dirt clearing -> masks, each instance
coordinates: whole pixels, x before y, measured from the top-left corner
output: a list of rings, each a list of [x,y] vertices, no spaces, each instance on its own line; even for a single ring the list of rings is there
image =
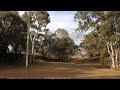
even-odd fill
[[[109,65],[93,64],[79,64],[71,63],[55,62],[39,62],[31,64],[30,64],[27,70],[25,67],[25,65],[0,65],[0,78],[15,78],[19,79],[20,78],[35,79],[54,78],[71,79],[91,79],[89,78],[94,79],[105,79],[120,78],[120,71],[112,70],[111,70]]]

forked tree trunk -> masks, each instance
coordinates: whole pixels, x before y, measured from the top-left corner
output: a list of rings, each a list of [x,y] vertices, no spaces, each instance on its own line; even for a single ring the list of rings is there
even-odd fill
[[[114,69],[119,69],[119,57],[120,59],[119,54],[119,45],[120,41],[119,43],[120,39],[119,41],[120,33],[118,27],[117,19],[119,19],[117,17],[113,15],[112,18],[112,23],[111,23],[113,28],[115,29],[110,29],[115,31],[111,33],[114,33],[114,35],[116,39],[117,40],[115,40],[112,42],[107,42],[104,36],[100,34],[99,34],[97,30],[95,30],[95,34],[96,32],[102,39],[105,43],[106,43],[108,52],[111,58],[112,62],[111,68]]]
[[[115,69],[115,62],[113,50],[109,50],[113,48],[112,47],[111,45],[113,44],[108,44],[107,42],[107,46],[108,52],[111,58],[112,62],[111,68],[114,69]]]
[[[119,69],[119,49],[117,48],[118,49],[113,48],[113,47],[112,43],[108,44],[107,45],[108,52],[111,58],[112,62],[111,68],[114,69]]]

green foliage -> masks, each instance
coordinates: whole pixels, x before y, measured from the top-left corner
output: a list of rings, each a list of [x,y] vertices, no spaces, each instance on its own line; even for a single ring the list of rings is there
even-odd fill
[[[82,31],[86,31],[90,29],[92,29],[92,33],[94,33],[94,34],[88,35],[89,37],[88,39],[86,35],[86,37],[83,43],[84,43],[85,46],[83,47],[86,47],[88,51],[92,52],[93,54],[97,53],[93,51],[93,47],[94,49],[94,50],[99,52],[101,57],[105,57],[109,54],[111,57],[113,67],[115,66],[113,65],[116,58],[119,60],[117,56],[117,53],[119,56],[119,52],[120,46],[119,48],[120,42],[120,11],[78,11],[75,15],[75,19],[78,23],[78,29],[76,30]],[[98,37],[98,38],[92,36],[94,36],[95,33]],[[89,42],[87,41],[92,40],[92,42]],[[95,40],[98,43],[94,43]],[[92,45],[93,44],[95,45]]]
[[[44,31],[45,33],[48,32],[48,29],[46,29],[47,24],[51,22],[50,21],[49,15],[47,11],[26,11],[22,16],[23,20],[27,23],[28,29],[28,36],[29,36],[31,37],[30,41],[31,43],[29,46],[29,42],[28,45],[27,43],[27,48],[30,48],[29,51],[29,53],[31,49],[31,51],[34,58],[34,52],[37,52],[35,51],[39,52],[39,48],[38,47],[40,46],[42,50],[41,49],[43,55],[44,53],[44,48],[43,50],[44,45],[43,47],[43,42],[39,42],[40,37],[39,39],[40,36],[41,38],[40,33],[40,32]],[[31,29],[35,31],[35,33],[34,34],[29,32],[31,32]],[[27,41],[28,43],[29,41],[29,37],[27,39]],[[28,49],[27,50],[28,52]]]
[[[37,32],[41,32],[43,27],[45,28],[46,27],[49,22],[50,24],[50,20],[49,15],[47,11],[28,11],[24,12],[24,14],[22,16],[23,20],[27,23],[28,26],[32,28],[37,30]]]
[[[17,13],[18,12],[4,11],[0,11],[0,36],[1,42],[0,40],[1,46],[2,48],[7,47],[9,46],[7,45],[11,45],[15,48],[14,49],[15,52],[20,51],[25,49],[25,45],[26,37],[27,26],[26,24]]]
[[[41,54],[50,59],[57,59],[62,60],[69,57],[70,56],[74,54],[74,50],[79,47],[77,45],[76,46],[73,40],[69,37],[69,34],[68,37],[63,37],[66,35],[63,35],[64,33],[61,34],[64,36],[58,37],[56,33],[57,32],[56,30],[54,34],[49,32],[49,33],[43,35],[42,39],[40,40],[42,44],[40,47],[41,47]],[[68,33],[66,30],[65,32],[68,34]]]
[[[87,34],[82,43],[80,43],[80,47],[86,48],[85,49],[87,52],[89,57],[98,57],[102,59],[103,58],[105,58],[109,56],[109,53],[108,55],[106,44],[100,39],[102,38],[98,38],[100,37],[96,35],[92,32],[88,34]]]

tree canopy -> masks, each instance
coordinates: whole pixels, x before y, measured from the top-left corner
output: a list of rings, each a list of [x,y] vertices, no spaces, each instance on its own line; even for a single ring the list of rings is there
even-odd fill
[[[0,47],[3,47],[0,49],[3,49],[7,47],[9,46],[7,45],[11,45],[15,48],[14,49],[15,52],[20,51],[25,49],[25,44],[26,46],[25,41],[26,43],[26,37],[27,25],[21,18],[18,14],[17,12],[5,11],[0,11]]]
[[[87,31],[91,29],[93,30],[93,33],[99,36],[100,40],[102,40],[105,44],[107,48],[107,52],[108,52],[111,58],[112,64],[112,68],[114,69],[118,69],[119,65],[119,48],[120,36],[119,38],[120,32],[120,12],[118,11],[78,11],[75,15],[74,19],[78,22],[78,26],[77,30],[82,31]]]

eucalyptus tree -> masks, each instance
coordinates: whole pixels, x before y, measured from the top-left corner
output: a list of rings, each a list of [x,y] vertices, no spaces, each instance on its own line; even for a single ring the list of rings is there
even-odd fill
[[[38,34],[44,30],[45,29],[46,29],[47,24],[51,22],[50,21],[49,15],[47,11],[27,11],[23,14],[22,18],[23,16],[23,18],[26,22],[29,28],[29,29],[33,29],[37,32],[35,33]],[[31,40],[34,42],[37,35],[34,34],[34,38]],[[33,46],[34,48],[34,43],[32,46],[32,49],[34,49]],[[41,29],[44,28],[43,30]],[[29,41],[28,39],[27,41]],[[28,38],[29,40],[29,37]],[[29,45],[29,42],[28,43]]]
[[[112,63],[111,68],[114,69],[119,69],[119,57],[120,51],[119,47],[120,43],[120,12],[118,11],[77,11],[77,12],[74,17],[77,22],[78,22],[78,26],[77,30],[82,31],[86,31],[91,29],[95,32],[94,33],[98,35],[106,45],[107,49],[107,51],[109,54],[111,58]]]
[[[102,41],[104,40],[100,40],[102,39],[98,37],[100,36],[94,34],[93,30],[92,32],[91,32],[85,36],[83,40],[80,44],[80,47],[84,48],[86,51],[89,57],[92,59],[96,58],[100,60],[100,62],[104,64],[104,59],[108,59],[106,58],[110,55],[108,55],[106,44]]]
[[[73,55],[74,53],[74,51],[76,47],[74,46],[76,46],[73,40],[69,37],[69,33],[66,31],[68,30],[60,29],[61,28],[57,29],[54,33],[54,37],[52,41],[53,43],[51,47],[52,50],[50,51],[53,51],[55,55],[53,56],[57,56],[59,60],[62,60],[68,57],[69,56]]]

